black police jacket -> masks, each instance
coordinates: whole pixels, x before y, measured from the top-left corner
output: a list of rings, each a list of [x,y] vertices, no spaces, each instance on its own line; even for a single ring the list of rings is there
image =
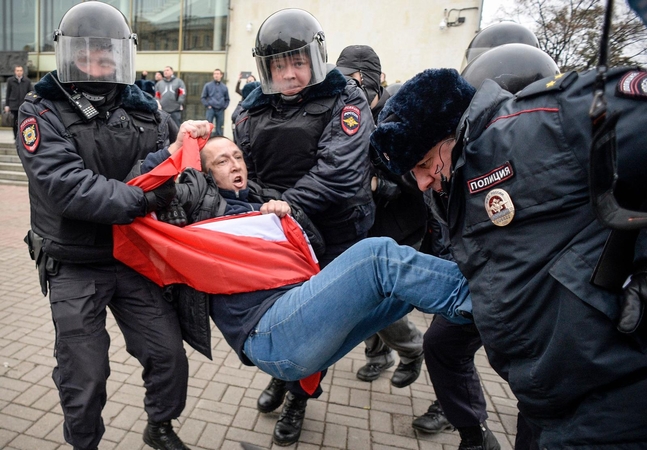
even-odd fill
[[[593,435],[597,430],[588,427],[621,430],[627,425],[614,422],[603,408],[585,406],[597,398],[623,399],[615,383],[627,385],[643,379],[647,369],[645,336],[632,342],[616,330],[615,323],[618,316],[618,291],[594,285],[591,280],[610,231],[602,226],[592,210],[589,192],[589,155],[593,132],[588,112],[592,101],[596,74],[592,71],[581,74],[572,72],[535,82],[514,96],[487,79],[476,94],[462,120],[452,158],[452,176],[446,215],[454,258],[468,280],[473,301],[474,318],[493,368],[508,381],[525,416],[544,428],[541,444],[551,448],[564,448],[577,433]],[[627,69],[609,71],[605,89],[609,112],[622,111],[617,127],[619,183],[644,196],[647,191],[647,142],[644,92],[623,85],[632,72]],[[643,235],[627,257],[645,260]],[[560,420],[571,423],[565,429],[557,425]],[[631,432],[627,431],[626,439],[631,442]]]
[[[284,200],[293,205],[298,205],[310,218],[322,233],[326,243],[333,244],[348,241],[366,234],[374,219],[374,208],[370,188],[369,136],[374,126],[366,98],[354,82],[346,80],[338,70],[332,69],[323,82],[305,89],[299,101],[285,103],[279,95],[266,95],[258,88],[246,98],[242,105],[245,110],[239,117],[235,127],[236,142],[244,152],[250,179],[263,186],[279,190]]]
[[[70,263],[112,262],[112,225],[129,223],[146,212],[145,198],[141,188],[126,185],[123,181],[134,166],[146,159],[160,161],[170,155],[166,149],[168,130],[159,130],[160,119],[155,101],[133,85],[123,87],[111,108],[87,123],[74,110],[52,78],[55,72],[45,76],[35,87],[35,92],[29,94],[20,109],[18,152],[29,180],[29,189],[32,230],[44,238],[44,250],[52,258]]]

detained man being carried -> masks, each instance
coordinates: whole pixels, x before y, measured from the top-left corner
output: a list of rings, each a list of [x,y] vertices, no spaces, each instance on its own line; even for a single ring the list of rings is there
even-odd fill
[[[410,247],[397,245],[391,238],[368,238],[357,243],[320,271],[311,254],[302,257],[303,279],[264,289],[230,288],[223,280],[222,293],[212,292],[208,297],[209,314],[244,364],[256,366],[274,377],[288,381],[304,379],[326,369],[344,356],[365,339],[416,308],[426,313],[441,314],[453,322],[471,323],[471,300],[467,284],[455,263],[420,253]],[[181,175],[178,186],[178,200],[190,223],[200,223],[186,227],[205,226],[215,221],[206,219],[229,214],[239,214],[227,220],[238,233],[243,227],[246,219],[262,216],[275,216],[284,220],[294,213],[294,207],[279,198],[266,201],[268,193],[254,184],[248,185],[246,167],[241,150],[231,141],[223,137],[214,137],[208,141],[200,153],[202,173],[190,168]],[[244,284],[248,282],[257,285],[254,278],[265,277],[279,269],[271,262],[272,255],[267,253],[267,260],[253,262]],[[303,232],[298,232],[302,246],[297,241],[293,251],[305,248],[305,253],[311,253],[307,238]],[[243,254],[251,250],[245,245],[239,245],[237,251]],[[158,216],[163,220],[179,215],[162,213]],[[230,238],[223,238],[217,244],[225,246]]]

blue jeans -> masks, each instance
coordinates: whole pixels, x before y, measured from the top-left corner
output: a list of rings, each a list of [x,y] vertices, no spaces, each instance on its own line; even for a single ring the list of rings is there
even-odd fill
[[[206,121],[213,123],[215,118],[215,126],[212,135],[217,135],[222,136],[224,131],[224,110],[217,110],[213,108],[208,108],[206,111]]]
[[[391,238],[368,238],[357,243],[338,257],[311,279],[281,296],[263,316],[245,342],[244,353],[257,367],[276,378],[288,381],[299,380],[331,366],[364,340],[410,312],[414,307],[426,313],[442,314],[455,323],[471,323],[457,311],[471,312],[471,302],[467,282],[455,263],[418,252],[410,247],[397,245]]]

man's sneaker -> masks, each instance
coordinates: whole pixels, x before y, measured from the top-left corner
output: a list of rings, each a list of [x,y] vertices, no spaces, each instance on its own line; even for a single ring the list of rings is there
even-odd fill
[[[425,356],[421,355],[410,363],[406,364],[400,362],[395,370],[391,379],[391,384],[396,387],[401,388],[408,386],[417,380],[420,374],[422,364]]]
[[[358,379],[363,380],[361,381],[371,382],[379,378],[380,374],[384,371],[391,367],[395,364],[393,357],[390,352],[383,357],[383,361],[377,362],[368,363],[359,369],[356,375]]]
[[[153,422],[149,421],[143,433],[143,441],[149,446],[157,450],[190,450],[181,440],[174,431],[170,421],[160,422]]]
[[[484,422],[480,426],[474,427],[459,428],[458,430],[461,436],[461,442],[458,450],[500,450],[500,445],[494,435]]]
[[[308,397],[304,397],[296,396],[290,392],[287,395],[284,407],[274,429],[273,438],[273,442],[280,446],[287,446],[297,442],[300,436],[305,414]]]
[[[412,427],[416,430],[421,432],[434,434],[446,430],[452,429],[454,428],[446,417],[438,401],[436,399],[431,405],[425,414],[415,419],[412,423]]]
[[[285,381],[272,377],[271,381],[263,392],[262,392],[257,401],[257,409],[263,413],[268,413],[273,411],[279,407],[283,402],[287,390]]]

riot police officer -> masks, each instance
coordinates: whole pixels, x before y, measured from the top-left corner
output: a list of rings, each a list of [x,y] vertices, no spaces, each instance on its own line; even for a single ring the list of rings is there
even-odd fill
[[[253,53],[257,66],[261,88],[253,91],[242,104],[245,110],[238,118],[235,128],[235,140],[244,152],[250,179],[266,187],[278,189],[288,203],[298,205],[310,218],[325,240],[325,252],[317,257],[323,267],[352,245],[365,237],[374,220],[374,207],[370,187],[369,134],[374,128],[370,109],[362,90],[327,62],[326,37],[320,24],[309,12],[298,9],[283,9],[269,16],[259,28]],[[280,406],[288,390],[287,400],[274,431],[273,440],[280,445],[290,445],[299,439],[308,398],[320,396],[320,387],[313,392],[302,389],[299,383],[286,383],[273,378],[258,400],[259,411],[269,412]]]
[[[606,71],[606,81],[600,85],[596,71],[563,73],[535,82],[513,96],[491,80],[485,80],[476,94],[454,70],[425,70],[395,95],[371,140],[390,169],[399,174],[412,168],[421,190],[434,190],[448,226],[454,258],[470,284],[476,323],[492,366],[508,383],[519,401],[518,408],[531,427],[541,448],[598,447],[637,449],[647,446],[647,418],[640,400],[647,389],[647,334],[641,320],[647,293],[647,257],[644,230],[635,237],[629,253],[629,265],[606,262],[614,250],[610,231],[595,216],[589,192],[589,156],[594,134],[589,112],[595,89],[604,91],[614,137],[617,141],[618,188],[626,205],[645,205],[647,154],[644,106],[646,72],[625,67]],[[628,274],[632,276],[625,288],[622,283]],[[469,105],[456,130],[457,119]]]
[[[531,30],[520,24],[510,21],[504,21],[493,24],[483,29],[476,34],[466,49],[465,55],[464,66],[474,61],[477,57],[493,48],[510,43],[525,44],[539,49],[539,43],[537,37]]]
[[[508,92],[516,93],[531,83],[552,75],[556,75],[560,72],[554,60],[545,52],[537,48],[521,43],[507,43],[491,49],[477,57],[462,70],[461,76],[473,86],[478,89],[485,79],[491,79]]]
[[[180,415],[185,405],[188,374],[188,366],[175,309],[163,298],[161,288],[113,258],[112,224],[124,224],[166,206],[176,193],[173,180],[148,193],[124,183],[131,172],[147,172],[178,149],[187,133],[193,136],[208,136],[208,123],[183,124],[175,142],[169,146],[168,116],[158,111],[156,102],[133,84],[136,35],[132,34],[126,19],[116,8],[100,2],[84,2],[73,7],[65,13],[55,34],[57,71],[49,73],[37,84],[20,109],[18,151],[29,180],[31,227],[27,240],[38,267],[44,295],[49,290],[52,315],[56,331],[54,381],[59,391],[64,418],[64,438],[76,449],[97,449],[105,429],[101,414],[107,399],[106,382],[110,372],[108,352],[110,340],[106,327],[106,307],[110,309],[124,336],[128,352],[140,361],[146,391],[144,403],[148,421],[143,437],[145,443],[157,449],[183,450],[187,448],[173,430],[171,421]]]

